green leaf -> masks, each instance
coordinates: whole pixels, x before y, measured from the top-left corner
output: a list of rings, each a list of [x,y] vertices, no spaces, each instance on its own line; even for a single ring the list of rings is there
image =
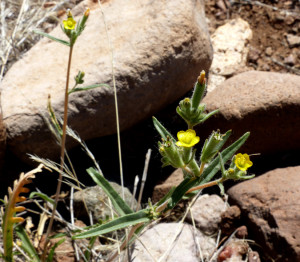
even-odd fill
[[[225,163],[232,158],[232,157],[235,153],[245,142],[248,138],[251,132],[247,132],[241,137],[228,147],[221,152],[221,156],[224,163]],[[213,177],[220,169],[220,161],[219,157],[216,157],[209,165],[204,171],[200,178],[200,184],[203,184],[209,182]]]
[[[54,257],[55,251],[55,249],[65,241],[65,238],[64,238],[60,240],[56,243],[54,245],[50,250],[46,261],[48,262],[52,262]]]
[[[67,41],[60,39],[59,39],[48,34],[44,32],[37,30],[33,30],[33,32],[46,37],[50,39],[65,45],[70,46],[70,43]]]
[[[172,142],[176,142],[176,140],[174,138],[165,128],[155,117],[152,117],[153,121],[153,123],[156,129],[163,139],[164,138],[166,141],[168,136],[169,137],[174,141]]]
[[[151,220],[148,215],[147,210],[140,210],[140,211],[117,218],[107,223],[93,228],[85,232],[76,235],[71,238],[75,239],[79,239],[92,237],[97,236],[124,228],[129,226],[136,225],[136,224],[149,222]]]
[[[31,194],[29,196],[30,199],[35,198],[33,197],[37,196],[41,198],[45,201],[51,203],[53,206],[55,203],[55,201],[45,194],[40,192],[31,192]]]
[[[122,216],[123,215],[133,213],[131,209],[126,203],[114,189],[111,185],[98,171],[93,168],[88,168],[87,171],[94,181],[96,183],[101,187],[110,199],[112,203],[118,214]]]
[[[91,85],[84,87],[78,87],[74,88],[69,91],[68,90],[68,94],[74,93],[75,92],[88,90],[93,89],[99,87],[106,87],[110,88],[111,87],[107,84],[93,84],[95,85]]]
[[[32,259],[29,261],[36,262],[40,262],[39,256],[38,255],[27,234],[23,227],[19,225],[15,227],[15,231],[21,241],[21,246],[22,250]]]
[[[209,114],[204,115],[206,116],[202,118],[199,123],[203,123],[205,121],[213,115],[219,112],[219,109],[217,109],[213,111],[208,113]]]

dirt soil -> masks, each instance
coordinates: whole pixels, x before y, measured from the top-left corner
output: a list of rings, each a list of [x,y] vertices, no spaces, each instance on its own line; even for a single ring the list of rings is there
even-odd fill
[[[220,26],[224,24],[230,19],[241,18],[248,22],[253,32],[253,37],[249,44],[249,53],[246,65],[255,70],[287,73],[286,72],[300,75],[300,38],[299,34],[300,30],[300,1],[282,0],[271,0],[259,1],[239,0],[235,1],[223,0],[206,0],[206,15],[208,19],[209,29],[211,34]]]

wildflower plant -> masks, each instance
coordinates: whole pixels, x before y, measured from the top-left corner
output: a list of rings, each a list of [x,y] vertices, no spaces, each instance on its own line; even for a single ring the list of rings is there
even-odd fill
[[[94,161],[96,168],[92,167],[88,168],[87,172],[96,184],[100,186],[107,195],[113,207],[114,215],[110,220],[80,230],[72,231],[72,239],[91,238],[90,245],[92,246],[98,236],[111,232],[126,228],[130,229],[123,238],[119,250],[121,251],[134,241],[138,235],[148,225],[171,211],[181,199],[194,197],[196,192],[204,188],[216,185],[220,187],[222,193],[224,193],[223,183],[227,180],[242,180],[251,178],[255,175],[248,175],[247,170],[253,164],[247,154],[235,154],[251,134],[246,133],[226,148],[222,150],[231,134],[231,129],[223,134],[218,130],[213,132],[205,141],[199,156],[196,148],[199,144],[200,138],[193,127],[204,122],[219,111],[215,110],[207,113],[205,104],[201,103],[206,89],[205,71],[202,71],[195,84],[193,94],[179,102],[176,112],[187,123],[187,129],[177,131],[177,139],[153,116],[153,123],[161,138],[158,142],[159,151],[162,157],[162,166],[169,166],[182,169],[184,175],[182,181],[178,186],[173,188],[161,199],[156,204],[149,201],[148,206],[141,210],[133,210],[115,190],[103,175],[96,161]],[[68,40],[59,39],[42,32],[36,32],[59,43],[69,46],[69,58],[68,62],[65,92],[64,114],[62,122],[57,118],[48,98],[48,107],[53,126],[57,137],[61,144],[60,164],[56,165],[49,161],[42,162],[47,167],[59,173],[58,183],[54,201],[49,200],[53,206],[52,215],[50,219],[42,255],[36,253],[22,227],[17,230],[19,237],[27,243],[27,253],[31,254],[32,261],[52,261],[55,246],[50,251],[47,258],[49,238],[55,214],[63,178],[68,171],[64,161],[65,155],[65,147],[67,131],[82,145],[87,153],[91,155],[89,151],[81,140],[75,134],[70,132],[67,125],[69,95],[75,92],[87,90],[101,86],[108,86],[104,84],[83,86],[85,73],[81,71],[74,77],[75,83],[73,87],[69,88],[70,78],[70,72],[73,48],[77,39],[83,32],[90,13],[88,8],[80,20],[76,21],[70,11],[67,12],[67,17],[62,23],[61,28]],[[27,180],[34,178],[34,173],[39,172],[41,167],[25,176],[21,176],[20,181],[15,184],[14,189],[9,191],[9,199],[5,201],[6,207],[2,227],[5,246],[4,256],[5,261],[13,261],[12,246],[14,224],[24,220],[15,216],[16,212],[24,211],[24,207],[17,207],[16,203],[25,200],[18,195],[29,191],[23,186],[31,181]],[[113,261],[118,254],[118,251],[110,257],[109,261]],[[90,257],[91,251],[84,257],[86,262]],[[222,173],[220,178],[214,179],[218,172]],[[230,162],[229,167],[225,168],[226,162]]]
[[[106,190],[112,201],[118,201],[114,205],[118,213],[118,217],[104,224],[95,226],[73,236],[73,239],[77,239],[96,236],[130,226],[132,226],[127,238],[124,237],[120,250],[124,248],[134,240],[137,234],[153,221],[158,219],[166,214],[175,207],[180,200],[184,198],[194,197],[196,192],[204,188],[216,185],[220,187],[222,195],[224,192],[223,182],[230,179],[237,180],[251,179],[255,175],[247,175],[247,170],[252,164],[247,154],[239,154],[235,155],[236,151],[243,145],[249,136],[249,132],[246,133],[232,144],[223,150],[221,150],[231,134],[231,129],[222,135],[219,130],[213,131],[210,137],[206,139],[199,158],[196,155],[196,150],[194,147],[199,143],[200,138],[194,129],[195,125],[202,123],[214,114],[218,113],[218,110],[208,113],[205,112],[205,105],[201,103],[206,87],[205,71],[202,71],[196,82],[192,97],[183,99],[177,108],[177,113],[186,121],[188,128],[186,131],[182,130],[177,132],[177,141],[172,135],[154,116],[153,121],[154,125],[161,137],[158,146],[162,159],[163,167],[170,165],[176,168],[182,168],[184,175],[183,180],[180,185],[171,189],[163,198],[156,203],[149,202],[148,206],[144,209],[136,212],[130,209],[118,194],[114,193],[114,197],[112,197],[113,190],[102,175],[93,168],[88,169],[88,172],[97,184]],[[214,176],[221,170],[221,177],[217,179],[213,180]],[[224,168],[227,161],[231,161],[228,169]],[[117,253],[114,254],[109,261],[111,261],[116,257]]]

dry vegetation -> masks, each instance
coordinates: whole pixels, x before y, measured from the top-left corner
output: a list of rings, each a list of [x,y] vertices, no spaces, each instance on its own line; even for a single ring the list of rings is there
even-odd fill
[[[57,0],[53,1],[49,0],[2,0],[0,4],[1,19],[0,22],[0,67],[0,79],[2,79],[4,75],[13,63],[16,61],[39,40],[40,36],[31,31],[35,29],[41,29],[44,31],[48,32],[52,30],[60,19],[59,17],[63,14],[67,8],[71,8],[76,4],[76,0]]]

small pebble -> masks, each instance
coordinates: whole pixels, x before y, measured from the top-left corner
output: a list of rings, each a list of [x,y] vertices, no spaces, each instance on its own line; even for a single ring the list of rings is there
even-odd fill
[[[284,63],[288,65],[295,65],[296,61],[295,56],[292,54],[289,55],[289,56],[284,59]]]
[[[236,233],[236,237],[240,239],[244,239],[248,236],[248,232],[247,227],[243,225],[244,226],[242,226],[238,228]]]
[[[293,24],[295,20],[294,17],[290,16],[286,16],[284,20],[284,22],[288,25],[292,25]]]
[[[295,35],[289,34],[286,35],[286,36],[288,44],[290,48],[297,46],[299,46],[300,44],[300,37]]]
[[[272,47],[267,47],[265,51],[265,52],[267,56],[271,56],[273,53]]]
[[[261,262],[260,257],[258,253],[259,252],[254,251],[250,251],[252,252],[249,252],[248,257],[248,261],[251,262]]]

